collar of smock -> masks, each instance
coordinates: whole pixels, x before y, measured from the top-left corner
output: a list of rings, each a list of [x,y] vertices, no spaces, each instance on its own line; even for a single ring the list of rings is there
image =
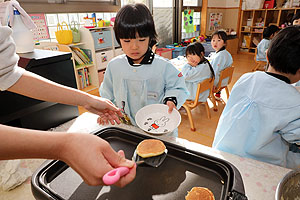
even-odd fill
[[[136,67],[140,66],[144,64],[152,64],[155,55],[150,48],[149,48],[145,54],[144,58],[143,59],[139,64],[135,64],[133,61],[133,59],[132,59],[126,55],[127,58],[130,65]]]
[[[215,53],[217,53],[222,51],[226,49],[224,45],[220,50]]]
[[[291,83],[289,79],[290,78],[286,78],[288,77],[282,75],[269,72],[266,72],[267,74],[276,78],[285,82],[289,84]]]

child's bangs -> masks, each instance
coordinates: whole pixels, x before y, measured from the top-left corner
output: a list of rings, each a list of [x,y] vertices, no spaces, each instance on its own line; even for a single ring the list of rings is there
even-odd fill
[[[118,29],[118,35],[120,39],[135,39],[137,36],[138,33],[138,37],[151,37],[151,31],[147,29],[149,29],[149,25],[145,23],[141,22],[138,21],[138,20],[134,20],[130,22],[132,23],[121,23]]]

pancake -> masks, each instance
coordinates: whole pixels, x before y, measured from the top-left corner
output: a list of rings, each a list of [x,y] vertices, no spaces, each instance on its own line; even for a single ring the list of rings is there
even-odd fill
[[[162,141],[155,139],[146,139],[139,143],[136,149],[136,153],[143,158],[146,158],[160,155],[164,153],[166,148],[166,147]]]
[[[215,200],[213,193],[207,188],[203,187],[193,187],[191,191],[190,190],[185,198],[185,200]]]

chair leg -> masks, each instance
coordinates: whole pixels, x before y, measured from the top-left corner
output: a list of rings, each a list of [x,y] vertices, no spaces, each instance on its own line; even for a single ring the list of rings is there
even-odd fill
[[[191,128],[191,131],[195,131],[196,130],[194,124],[191,111],[189,107],[187,105],[183,104],[183,107],[186,109],[188,116]]]
[[[258,70],[259,66],[260,68],[260,63],[255,64],[257,65],[252,69],[253,73],[254,71]]]
[[[210,109],[209,108],[208,103],[206,100],[205,105],[207,113],[208,120],[209,119],[211,119]]]
[[[210,96],[210,99],[213,104],[213,109],[215,112],[218,111],[217,105],[216,104],[216,100],[214,95],[213,92]]]
[[[225,89],[227,97],[227,101],[229,98],[229,90],[227,85],[225,88]]]

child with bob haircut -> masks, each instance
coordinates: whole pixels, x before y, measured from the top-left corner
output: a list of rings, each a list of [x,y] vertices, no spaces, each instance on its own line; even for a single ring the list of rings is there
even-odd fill
[[[263,61],[267,62],[266,53],[266,51],[269,47],[271,39],[273,38],[280,29],[276,26],[275,25],[271,25],[264,29],[263,34],[263,39],[261,40],[257,46],[257,51],[256,60],[259,61]]]
[[[292,24],[295,25],[300,25],[300,12],[299,12],[297,13],[296,13],[292,19]]]
[[[135,120],[135,116],[138,110],[147,105],[152,104],[167,104],[171,113],[173,109],[180,108],[185,101],[189,94],[182,75],[172,64],[161,57],[156,55],[152,52],[150,47],[156,40],[157,35],[155,29],[154,22],[151,14],[147,7],[143,4],[137,4],[131,5],[129,4],[122,7],[117,14],[115,20],[114,29],[117,40],[121,46],[125,54],[119,56],[110,61],[105,72],[104,80],[100,88],[100,95],[112,101],[117,107],[124,108],[125,113],[127,113],[133,125],[136,125]]]
[[[214,77],[214,71],[211,65],[208,60],[204,57],[205,50],[202,44],[198,42],[194,42],[187,46],[186,51],[186,56],[188,63],[184,65],[185,66],[181,69],[182,73],[185,78],[185,82],[188,89],[190,93],[189,99],[193,100],[195,97],[199,83],[207,79],[208,78]],[[205,102],[208,96],[209,96],[209,90],[206,91],[201,93],[199,97],[199,102]]]
[[[227,39],[227,35],[226,32],[220,30],[216,30],[212,35],[211,43],[212,47],[216,52],[211,54],[210,58],[212,67],[213,67],[215,73],[215,77],[214,86],[217,86],[218,82],[219,82],[220,72],[226,68],[230,67],[231,66],[233,62],[231,54],[226,50]],[[222,86],[226,86],[228,83],[228,78],[227,78],[222,81]],[[220,92],[219,92],[214,95],[218,98],[220,98]]]
[[[296,144],[300,142],[300,93],[292,84],[300,80],[300,26],[292,26],[281,30],[272,40],[267,53],[267,58],[269,62],[269,66],[266,72],[259,71],[244,74],[236,83],[233,88],[229,99],[220,118],[214,138],[213,147],[219,150],[262,161],[289,168],[298,168],[300,165],[300,151]]]

